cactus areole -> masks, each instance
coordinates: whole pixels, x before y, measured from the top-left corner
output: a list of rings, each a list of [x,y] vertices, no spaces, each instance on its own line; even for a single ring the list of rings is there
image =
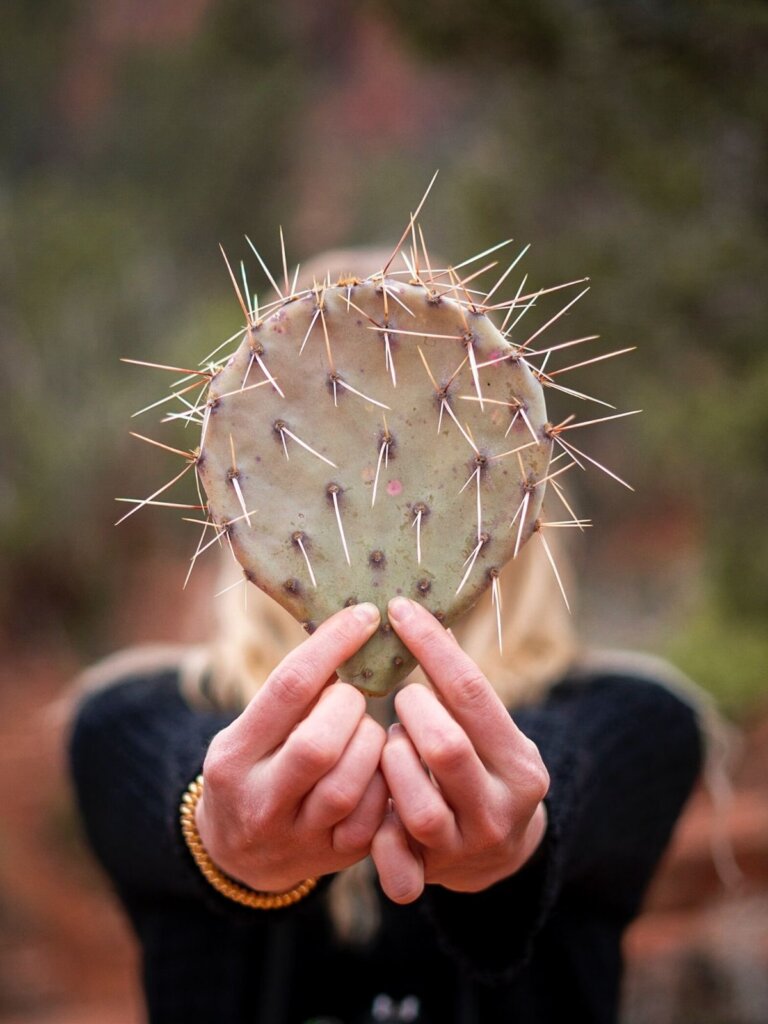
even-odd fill
[[[427,281],[378,274],[364,280],[348,279],[293,295],[247,327],[236,352],[211,380],[197,466],[213,522],[224,527],[246,575],[310,630],[346,604],[372,600],[382,611],[382,627],[338,674],[371,695],[388,693],[414,666],[414,660],[386,621],[387,601],[398,594],[421,602],[447,626],[474,604],[535,528],[552,450],[542,387],[533,372],[484,311],[459,292]]]

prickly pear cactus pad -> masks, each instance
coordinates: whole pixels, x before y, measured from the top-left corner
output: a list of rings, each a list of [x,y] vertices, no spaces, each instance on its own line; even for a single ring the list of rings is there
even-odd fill
[[[388,599],[398,593],[416,598],[447,624],[473,604],[532,530],[539,508],[553,441],[545,435],[546,413],[542,387],[526,365],[509,357],[510,347],[485,314],[466,311],[455,299],[431,293],[424,285],[385,276],[324,287],[290,302],[247,330],[237,353],[211,383],[207,419],[197,466],[213,517],[227,526],[234,551],[249,576],[310,629],[346,604],[371,599],[384,613]],[[386,624],[340,674],[370,692],[385,692],[414,665]],[[524,492],[528,498],[511,530],[511,511]],[[267,385],[244,390],[260,376]]]
[[[423,239],[416,243],[415,216],[388,263],[369,277],[326,278],[298,291],[284,261],[284,283],[268,275],[278,298],[262,308],[248,301],[230,269],[245,321],[233,353],[190,374],[174,390],[186,403],[182,418],[200,425],[200,447],[181,454],[196,472],[206,495],[200,506],[208,518],[196,553],[225,536],[248,581],[262,588],[310,631],[344,605],[372,600],[382,610],[382,628],[338,673],[371,695],[388,693],[415,665],[385,618],[388,599],[401,593],[420,602],[448,626],[491,587],[501,636],[499,574],[530,537],[537,533],[557,575],[543,527],[588,524],[573,515],[557,478],[575,465],[597,464],[567,440],[573,417],[554,427],[547,419],[544,387],[563,389],[555,372],[546,373],[541,360],[576,341],[541,349],[537,342],[547,323],[521,341],[511,338],[521,318],[545,292],[519,289],[511,301],[495,299],[496,287],[482,293],[474,289],[474,265],[432,269]],[[543,524],[540,509],[548,480],[568,511],[568,521]],[[131,508],[156,501],[165,487]],[[558,320],[574,298],[548,321]],[[413,240],[409,253],[402,249],[406,237]]]

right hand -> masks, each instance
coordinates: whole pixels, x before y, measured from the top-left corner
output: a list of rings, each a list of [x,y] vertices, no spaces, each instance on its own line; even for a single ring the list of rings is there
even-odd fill
[[[367,604],[343,609],[320,626],[315,633],[282,660],[238,718],[214,737],[203,765],[204,791],[195,815],[202,843],[217,866],[231,877],[261,892],[286,892],[305,878],[340,871],[366,856],[386,809],[388,791],[378,764],[387,734],[365,712],[365,699],[359,690],[336,679],[334,670],[366,642],[381,621],[375,606]]]

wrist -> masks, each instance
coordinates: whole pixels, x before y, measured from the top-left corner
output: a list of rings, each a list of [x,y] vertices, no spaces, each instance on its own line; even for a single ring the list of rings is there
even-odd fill
[[[291,886],[274,890],[255,889],[241,882],[235,877],[222,870],[212,858],[200,834],[198,822],[198,811],[202,801],[204,784],[202,776],[198,776],[190,785],[182,797],[180,808],[180,825],[185,842],[200,872],[213,888],[228,899],[254,909],[276,909],[291,905],[306,897],[317,885],[317,879],[312,876]],[[205,810],[200,808],[200,820],[205,822]]]
[[[210,814],[204,785],[194,806],[194,823],[202,845],[216,867],[233,880],[256,891],[271,894],[278,894],[294,888],[301,884],[302,878],[292,880],[274,877],[274,873],[259,879],[253,869],[254,851],[250,850],[247,856],[238,853],[236,849],[226,847],[226,832],[224,832],[224,842],[220,841],[222,830],[215,825]]]

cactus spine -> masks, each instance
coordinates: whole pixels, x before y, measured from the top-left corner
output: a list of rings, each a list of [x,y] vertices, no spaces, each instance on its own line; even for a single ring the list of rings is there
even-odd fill
[[[511,341],[511,332],[544,291],[517,294],[507,303],[493,299],[508,270],[488,293],[473,289],[475,273],[464,266],[433,269],[422,237],[417,243],[415,215],[387,264],[371,276],[327,278],[301,290],[291,283],[285,259],[283,287],[267,272],[278,299],[260,309],[248,302],[229,268],[245,320],[235,351],[203,370],[190,371],[184,389],[206,385],[205,397],[186,404],[181,417],[201,424],[200,446],[192,452],[175,451],[193,465],[206,494],[207,526],[192,562],[215,539],[225,538],[249,582],[258,585],[310,630],[344,605],[370,599],[382,610],[382,628],[338,673],[367,693],[381,695],[392,689],[413,667],[413,659],[386,622],[386,601],[397,593],[413,597],[448,626],[492,586],[500,629],[499,574],[530,537],[537,533],[551,561],[544,525],[588,525],[573,516],[556,477],[591,458],[571,443],[566,432],[586,423],[548,423],[544,387],[566,388],[536,360],[575,342],[543,349],[535,344],[545,328],[565,313],[581,294],[521,343]],[[563,523],[542,523],[541,502],[549,480],[570,513]],[[131,508],[155,502],[162,489]],[[394,266],[399,253],[405,268]]]

